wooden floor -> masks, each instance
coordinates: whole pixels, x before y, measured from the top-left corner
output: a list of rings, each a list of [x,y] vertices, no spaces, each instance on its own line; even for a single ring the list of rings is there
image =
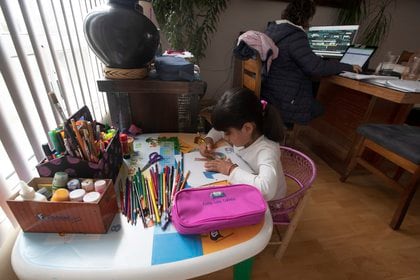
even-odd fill
[[[338,180],[339,175],[321,160],[309,152],[304,151],[314,159],[318,168],[318,176],[313,186],[311,196],[297,229],[283,259],[279,262],[274,259],[275,247],[269,246],[255,257],[252,279],[256,280],[329,279],[339,280],[343,279],[396,280],[409,280],[420,279],[420,191],[416,194],[403,223],[399,231],[393,231],[388,225],[398,200],[399,192],[385,185],[373,176],[368,174],[360,175],[356,174],[349,177],[347,183],[342,183]],[[218,279],[216,280],[233,279],[232,267],[194,279],[199,280]]]

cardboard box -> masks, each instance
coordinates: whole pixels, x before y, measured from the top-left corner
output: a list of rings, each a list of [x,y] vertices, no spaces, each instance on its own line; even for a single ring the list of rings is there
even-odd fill
[[[17,194],[10,198],[7,203],[24,232],[30,232],[79,233],[106,233],[115,215],[118,211],[116,196],[112,180],[106,178],[107,186],[105,192],[101,195],[100,200],[96,203],[72,202],[74,201],[58,202],[16,201]],[[36,190],[38,190],[38,184],[52,184],[52,177],[47,178],[34,178],[28,184]]]
[[[98,163],[92,162],[68,155],[48,161],[45,159],[36,166],[38,172],[41,177],[53,177],[55,173],[60,171],[68,173],[69,177],[80,178],[110,178],[115,181],[122,163],[122,156],[121,147],[118,130],[116,134],[112,139],[106,149]],[[76,120],[82,118],[91,121],[92,119],[89,109],[85,106],[84,106],[70,118],[66,124],[67,128],[65,128],[66,133],[72,133],[72,131],[69,127],[69,123],[72,118]]]

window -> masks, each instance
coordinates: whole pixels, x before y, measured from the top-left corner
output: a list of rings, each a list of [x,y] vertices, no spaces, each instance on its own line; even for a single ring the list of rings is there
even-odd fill
[[[58,0],[17,1],[13,0],[0,1],[0,67],[1,71],[0,82],[0,130],[0,159],[2,168],[0,170],[0,228],[5,226],[5,213],[10,219],[10,215],[5,207],[5,201],[14,191],[20,179],[26,181],[38,175],[35,168],[36,164],[44,158],[41,145],[48,142],[48,131],[59,126],[62,120],[47,96],[50,91],[55,93],[67,117],[86,104],[95,118],[100,121],[106,118],[108,105],[105,96],[97,90],[96,81],[101,78],[102,64],[90,50],[85,39],[83,31],[83,19],[94,8],[104,3],[104,0],[76,0],[72,1]]]

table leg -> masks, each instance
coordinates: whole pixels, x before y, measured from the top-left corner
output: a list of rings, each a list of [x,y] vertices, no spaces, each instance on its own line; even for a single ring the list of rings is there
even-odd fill
[[[254,259],[253,257],[236,264],[233,268],[234,276],[234,280],[246,280],[251,279],[252,271],[252,267]]]

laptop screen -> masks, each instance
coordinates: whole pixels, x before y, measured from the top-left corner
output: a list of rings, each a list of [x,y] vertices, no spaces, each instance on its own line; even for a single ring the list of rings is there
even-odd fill
[[[340,62],[349,64],[354,65],[358,65],[363,68],[367,63],[371,56],[372,56],[376,49],[375,47],[367,47],[361,48],[352,46],[347,49],[345,53],[341,59]]]

